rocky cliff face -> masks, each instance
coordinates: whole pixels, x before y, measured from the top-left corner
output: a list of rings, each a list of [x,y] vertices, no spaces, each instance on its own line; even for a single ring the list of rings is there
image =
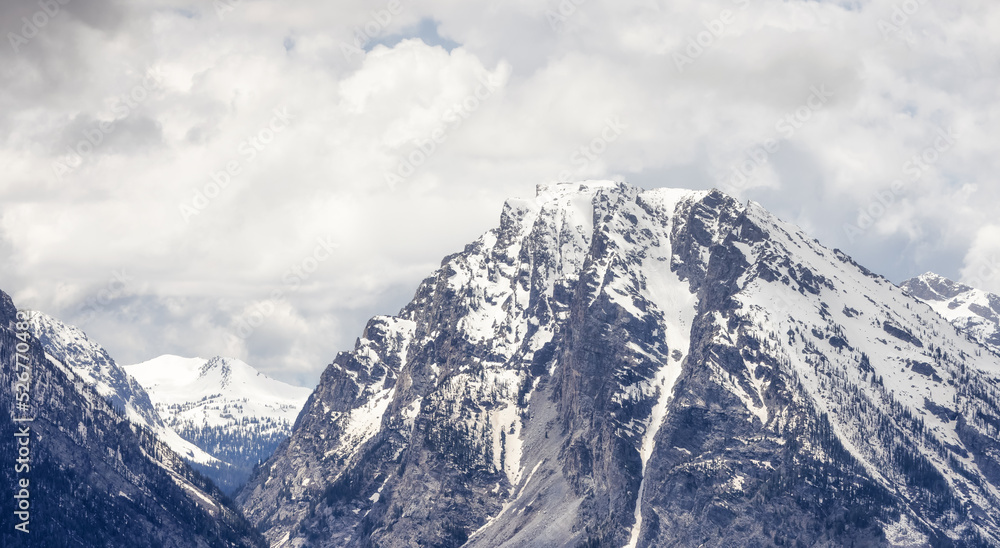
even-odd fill
[[[373,318],[354,349],[335,358],[299,416],[292,435],[238,495],[238,503],[274,546],[770,546],[997,545],[1000,478],[1000,363],[920,302],[753,204],[742,205],[721,193],[639,189],[614,182],[543,186],[534,200],[508,200],[499,227],[444,261],[398,316]]]
[[[0,546],[114,546],[159,547],[262,546],[263,540],[242,517],[237,509],[207,480],[192,471],[153,431],[130,421],[126,409],[131,401],[107,398],[93,384],[44,351],[41,343],[32,333],[32,322],[20,317],[9,297],[0,291],[0,402],[4,408],[0,427],[0,454],[9,459],[2,468],[3,488],[9,490],[0,500],[5,525],[0,534]],[[26,515],[14,513],[26,508]]]

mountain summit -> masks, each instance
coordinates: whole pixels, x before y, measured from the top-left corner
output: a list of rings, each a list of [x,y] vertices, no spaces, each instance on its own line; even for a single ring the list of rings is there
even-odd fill
[[[1000,296],[959,283],[933,273],[928,273],[905,282],[900,286],[912,295],[925,302],[959,329],[991,349],[1000,356]]]
[[[290,437],[237,496],[240,506],[274,546],[785,546],[996,546],[1000,538],[1000,395],[998,358],[906,292],[753,204],[741,204],[721,193],[637,188],[612,181],[542,185],[533,199],[508,200],[498,226],[444,261],[398,315],[371,319],[353,351],[338,354],[304,408]]]

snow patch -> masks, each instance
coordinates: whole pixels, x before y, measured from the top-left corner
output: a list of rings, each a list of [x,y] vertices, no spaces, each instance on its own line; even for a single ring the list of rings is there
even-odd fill
[[[697,308],[697,297],[692,293],[688,284],[680,280],[678,276],[669,269],[670,261],[660,261],[655,257],[650,257],[644,262],[642,271],[646,273],[644,294],[662,315],[662,326],[669,353],[679,351],[686,355],[690,349],[690,335]],[[655,439],[665,420],[668,405],[676,382],[682,370],[681,363],[671,363],[666,359],[656,372],[652,385],[658,396],[643,437],[640,453],[642,464],[642,479],[638,493],[635,510],[635,522],[626,548],[636,548],[642,524],[642,501],[645,490],[647,464],[654,450]],[[673,253],[669,238],[664,238],[660,251],[663,257],[672,257]],[[664,198],[671,196],[679,201],[682,195],[665,193]]]

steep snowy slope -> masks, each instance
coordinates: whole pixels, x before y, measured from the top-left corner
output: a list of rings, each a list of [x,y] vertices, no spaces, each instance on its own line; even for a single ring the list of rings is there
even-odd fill
[[[950,321],[958,328],[986,345],[1000,355],[1000,296],[970,287],[953,281],[933,273],[928,273],[904,282],[900,287],[928,304],[936,311]]]
[[[264,546],[262,539],[212,484],[192,471],[179,456],[157,439],[153,432],[138,424],[142,418],[142,392],[125,384],[116,384],[113,361],[101,362],[86,379],[55,359],[31,332],[42,328],[49,338],[68,334],[49,318],[31,322],[29,311],[18,312],[9,297],[0,291],[0,429],[0,454],[10,459],[0,472],[3,484],[10,489],[0,502],[5,526],[0,532],[0,546],[50,547],[59,546],[91,546],[196,548]],[[65,344],[63,358],[72,363],[78,352],[93,350],[83,338],[70,337],[75,345]]]
[[[508,200],[497,228],[445,260],[398,316],[371,319],[355,349],[336,356],[298,418],[293,434],[236,497],[247,515],[275,546],[850,546],[998,546],[1000,493],[1000,362],[981,345],[957,334],[955,328],[921,302],[753,204],[742,205],[721,193],[640,189],[609,181],[540,186],[535,200]]]
[[[169,427],[213,456],[231,465],[224,473],[208,471],[227,492],[245,483],[255,465],[267,459],[291,431],[294,421],[309,395],[310,389],[292,386],[270,378],[238,359],[217,357],[207,360],[166,355],[135,365],[125,366],[125,370],[145,388],[156,410]]]
[[[56,365],[64,368],[71,376],[75,375],[91,386],[114,407],[123,410],[129,420],[152,431],[175,452],[190,462],[206,465],[215,465],[218,460],[180,436],[161,419],[145,390],[118,365],[99,344],[89,339],[83,331],[40,312],[32,312],[29,330],[41,343],[47,355]]]

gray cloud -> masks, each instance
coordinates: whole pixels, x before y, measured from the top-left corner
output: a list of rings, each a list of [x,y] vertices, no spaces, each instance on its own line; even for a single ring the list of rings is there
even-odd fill
[[[959,6],[926,3],[897,30],[885,36],[879,25],[892,15],[893,0],[876,0],[848,7],[834,2],[752,0],[610,2],[591,0],[563,14],[558,3],[403,2],[401,11],[386,16],[389,5],[351,0],[330,4],[260,0],[217,11],[216,4],[166,0],[131,3],[72,0],[25,44],[0,47],[0,236],[0,286],[22,303],[79,324],[125,363],[164,354],[234,354],[278,377],[310,385],[337,350],[350,347],[369,315],[396,312],[440,260],[495,224],[505,197],[532,195],[535,184],[566,176],[623,178],[646,187],[724,188],[743,199],[753,199],[896,281],[931,269],[1000,290],[1000,278],[982,275],[1000,250],[995,204],[1000,200],[996,128],[1000,123],[994,22],[1000,7],[986,2]],[[235,324],[283,285],[282,276],[312,254],[318,238],[329,238],[339,246],[301,286],[275,300],[274,313],[245,339],[231,339]],[[80,166],[61,173],[53,164],[103,122],[115,124]],[[439,130],[446,136],[403,181],[391,186],[386,179]],[[40,9],[35,2],[0,4],[5,37]],[[580,155],[616,119],[624,129],[597,154]],[[124,112],[121,103],[152,73],[160,83]],[[374,32],[361,53],[344,53],[366,26]],[[122,268],[135,280],[123,289],[108,286]],[[949,129],[956,135],[948,146],[929,151]],[[812,97],[818,87],[833,92],[820,105]],[[275,123],[276,111],[289,113],[288,123]],[[490,92],[475,94],[491,74]],[[710,31],[730,11],[718,34]],[[732,178],[749,165],[745,181]],[[678,69],[677,54],[691,58]]]

